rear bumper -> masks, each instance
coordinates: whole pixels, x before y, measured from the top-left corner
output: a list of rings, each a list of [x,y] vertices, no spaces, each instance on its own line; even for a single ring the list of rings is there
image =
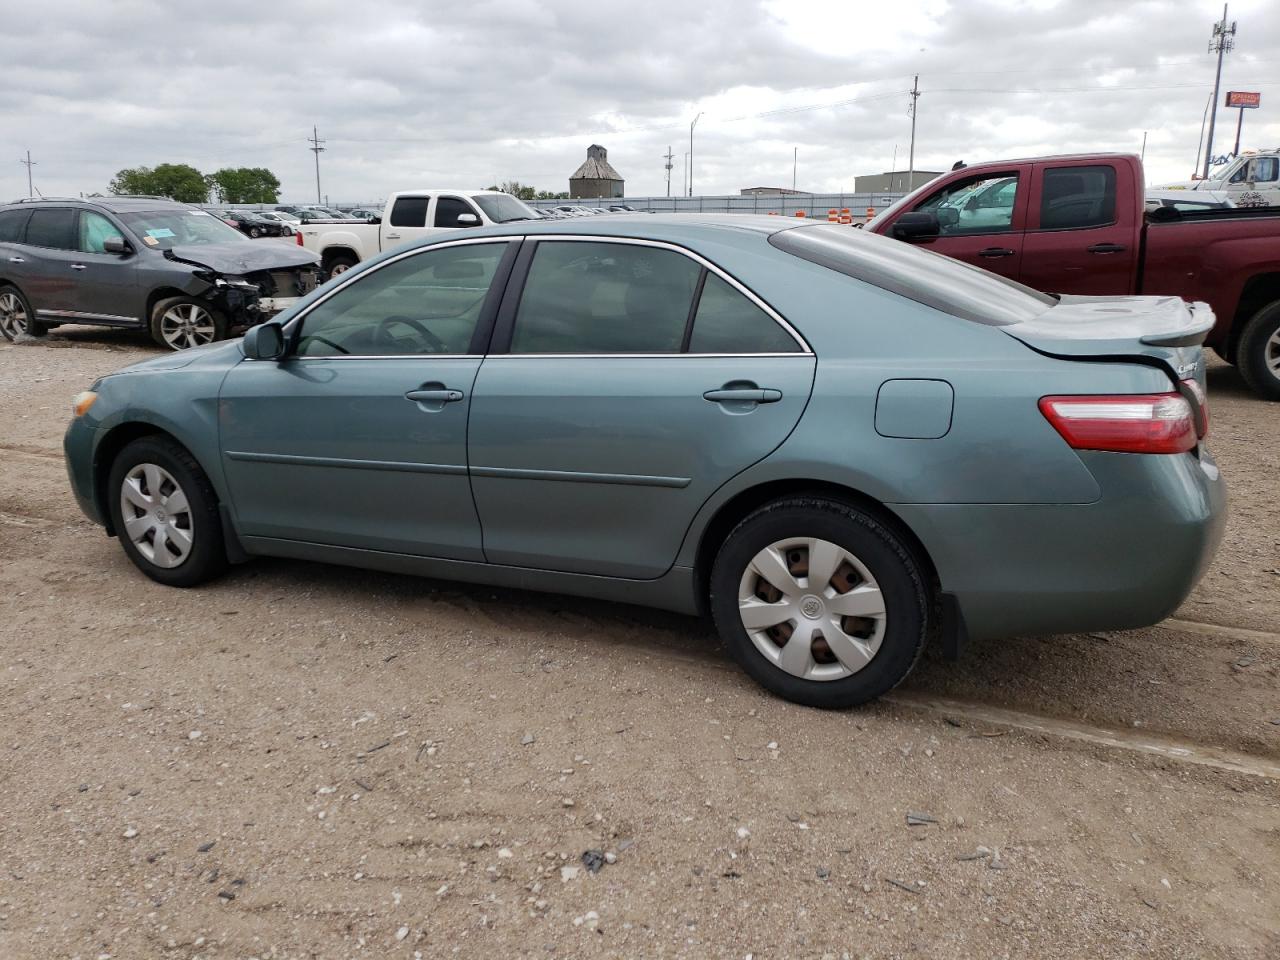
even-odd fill
[[[1073,505],[895,505],[894,509],[920,538],[937,568],[943,591],[956,595],[970,635],[974,638],[1132,628],[1158,623],[1174,612],[1202,576],[1221,539],[1226,519],[1226,486],[1207,451],[1200,460],[1190,454],[1163,456],[1084,452],[1081,457],[1099,482],[1103,495],[1094,503]]]

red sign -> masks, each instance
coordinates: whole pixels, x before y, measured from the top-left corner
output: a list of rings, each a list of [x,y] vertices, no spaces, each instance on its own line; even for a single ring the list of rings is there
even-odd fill
[[[1225,106],[1229,108],[1256,108],[1260,107],[1260,92],[1230,91],[1226,95],[1226,99]]]

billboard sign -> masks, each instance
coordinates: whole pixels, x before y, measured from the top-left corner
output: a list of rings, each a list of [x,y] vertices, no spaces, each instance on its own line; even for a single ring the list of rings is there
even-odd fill
[[[1226,95],[1226,99],[1225,106],[1229,108],[1256,108],[1260,107],[1260,92],[1230,91]]]

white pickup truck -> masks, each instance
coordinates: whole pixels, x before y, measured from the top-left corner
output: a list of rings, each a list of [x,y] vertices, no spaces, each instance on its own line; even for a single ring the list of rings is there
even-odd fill
[[[1246,150],[1213,173],[1210,179],[1179,182],[1165,185],[1161,190],[1214,191],[1227,195],[1236,207],[1280,206],[1280,149],[1258,151]]]
[[[362,222],[347,220],[307,221],[299,229],[302,246],[321,256],[324,275],[332,277],[381,252],[435,233],[522,220],[538,219],[538,214],[517,198],[498,191],[427,189],[397,192],[391,195],[381,217]]]

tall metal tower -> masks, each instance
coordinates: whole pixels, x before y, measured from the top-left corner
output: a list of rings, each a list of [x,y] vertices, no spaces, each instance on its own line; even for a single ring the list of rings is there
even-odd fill
[[[674,155],[669,144],[668,152],[665,156],[666,188],[666,196],[670,197],[670,184],[673,167],[673,159]]]
[[[327,149],[322,145],[327,141],[319,140],[317,128],[313,125],[313,137],[307,140],[313,145],[309,148],[315,155],[316,184],[317,190],[317,204],[322,205],[320,179],[319,153]]]
[[[1210,166],[1221,75],[1224,54],[1234,48],[1234,38],[1237,28],[1236,22],[1227,23],[1227,5],[1225,2],[1222,20],[1214,24],[1212,35],[1208,50],[1212,53],[1217,52],[1217,65],[1209,118],[1208,139],[1206,147],[1202,172],[1202,177],[1207,180]]]

